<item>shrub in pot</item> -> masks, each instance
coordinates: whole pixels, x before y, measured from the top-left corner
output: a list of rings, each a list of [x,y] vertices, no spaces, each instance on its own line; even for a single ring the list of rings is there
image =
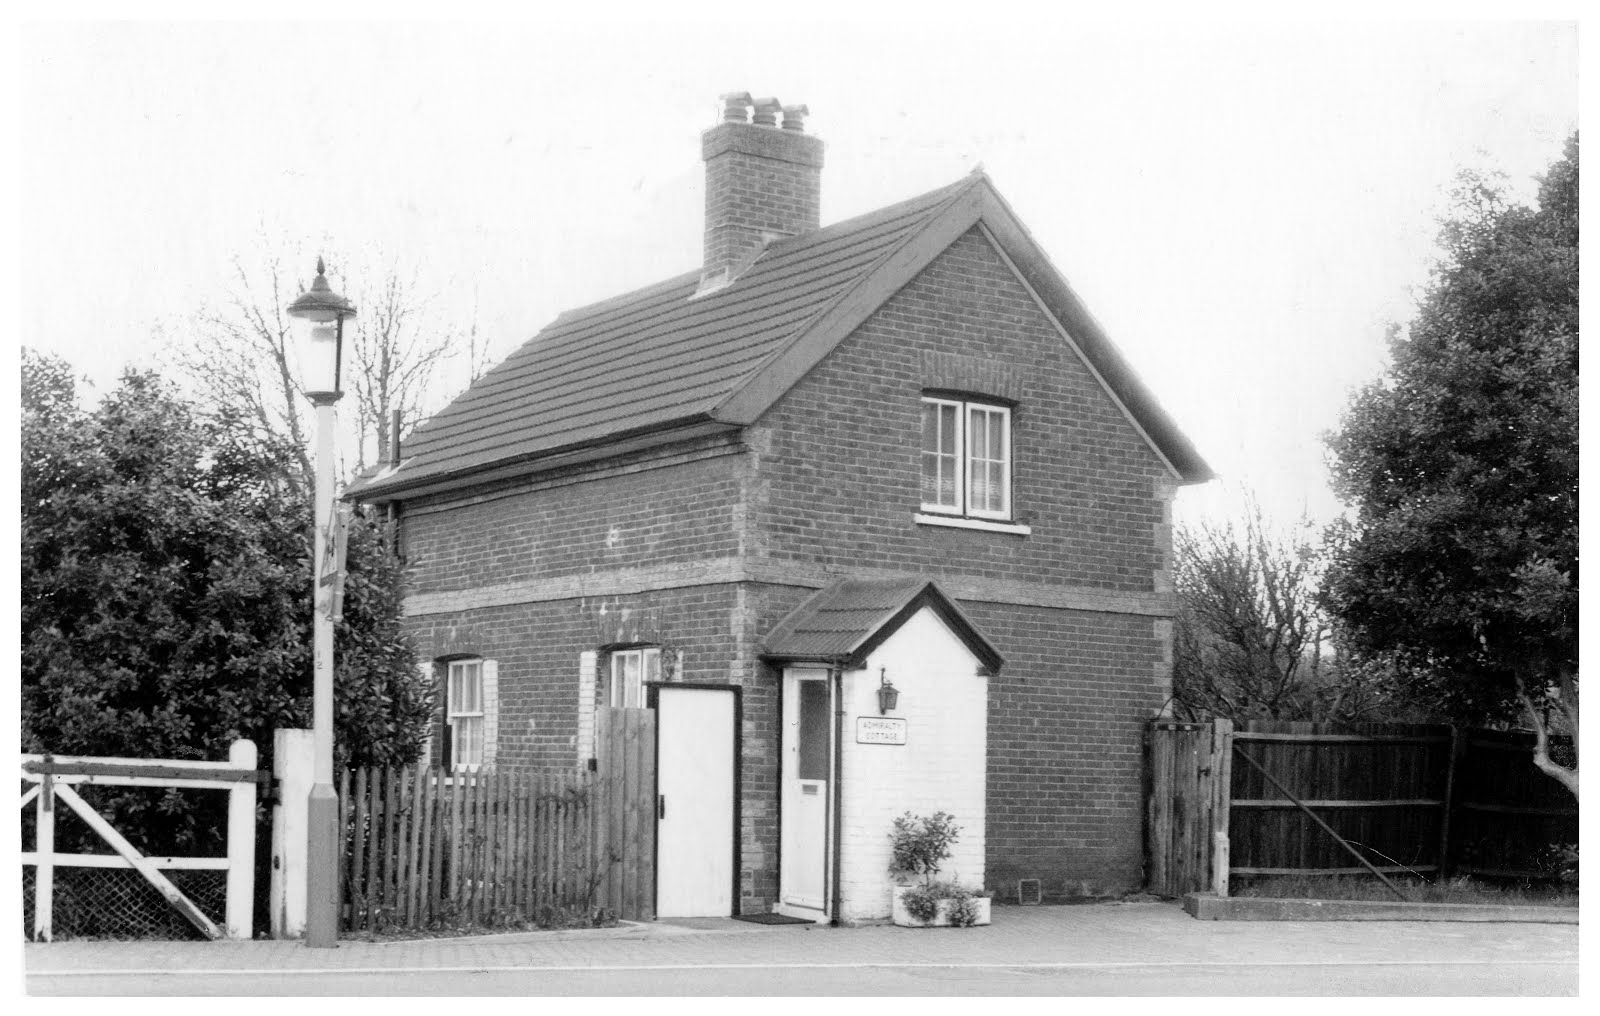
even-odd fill
[[[989,899],[954,882],[934,879],[959,837],[960,829],[949,813],[941,811],[929,816],[916,816],[908,812],[896,819],[890,836],[893,844],[890,871],[899,883],[894,889],[893,918],[897,925],[909,927],[985,925],[989,923]],[[918,875],[923,880],[919,883],[912,882]]]

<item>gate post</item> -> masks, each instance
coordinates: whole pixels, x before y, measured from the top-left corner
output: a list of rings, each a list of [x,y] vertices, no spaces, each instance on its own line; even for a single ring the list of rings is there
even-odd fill
[[[53,773],[41,773],[40,791],[36,799],[36,839],[35,848],[36,860],[35,904],[33,936],[35,941],[52,942],[53,860],[55,851]]]
[[[1218,717],[1212,721],[1213,740],[1211,765],[1214,796],[1212,806],[1213,839],[1212,860],[1213,864],[1212,889],[1220,897],[1228,897],[1231,865],[1230,852],[1230,825],[1233,725],[1230,719]]]
[[[253,923],[257,784],[252,780],[236,782],[229,792],[227,845],[228,861],[225,924],[225,934],[229,939],[252,939]],[[258,753],[253,741],[241,739],[231,743],[228,761],[237,769],[254,771],[258,763]]]
[[[312,731],[301,729],[279,729],[274,731],[273,773],[277,781],[277,793],[274,800],[271,837],[272,863],[270,893],[270,933],[276,939],[303,937],[306,925],[308,824],[307,803],[313,779],[314,743]]]

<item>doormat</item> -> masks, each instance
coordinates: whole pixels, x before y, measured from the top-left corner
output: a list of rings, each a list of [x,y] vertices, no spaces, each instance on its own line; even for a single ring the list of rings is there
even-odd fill
[[[739,915],[732,918],[735,920],[765,925],[815,924],[809,920],[776,913],[763,914]]]

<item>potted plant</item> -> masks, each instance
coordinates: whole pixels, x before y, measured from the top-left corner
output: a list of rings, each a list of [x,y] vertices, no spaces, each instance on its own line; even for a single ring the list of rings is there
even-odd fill
[[[949,813],[941,811],[929,816],[916,816],[908,812],[896,819],[890,836],[893,844],[890,871],[898,883],[893,890],[893,922],[901,927],[962,927],[990,924],[990,899],[986,894],[963,887],[956,881],[934,879],[959,837],[960,829]]]

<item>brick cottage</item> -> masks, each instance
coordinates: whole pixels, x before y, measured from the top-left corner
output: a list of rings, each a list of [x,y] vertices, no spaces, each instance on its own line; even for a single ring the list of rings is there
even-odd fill
[[[657,912],[665,917],[781,911],[818,920],[875,921],[889,914],[888,835],[896,814],[949,810],[964,830],[945,874],[1012,896],[1019,879],[1040,879],[1046,899],[1133,889],[1142,886],[1142,727],[1168,700],[1171,640],[1170,505],[1177,487],[1212,475],[982,172],[864,216],[819,228],[823,142],[803,130],[804,108],[736,94],[701,142],[706,169],[705,263],[690,273],[562,315],[412,435],[400,460],[352,490],[357,500],[393,506],[410,579],[406,622],[441,685],[441,713],[431,751],[454,765],[545,769],[581,766],[594,754],[594,712],[602,705],[655,708],[658,728]]]

